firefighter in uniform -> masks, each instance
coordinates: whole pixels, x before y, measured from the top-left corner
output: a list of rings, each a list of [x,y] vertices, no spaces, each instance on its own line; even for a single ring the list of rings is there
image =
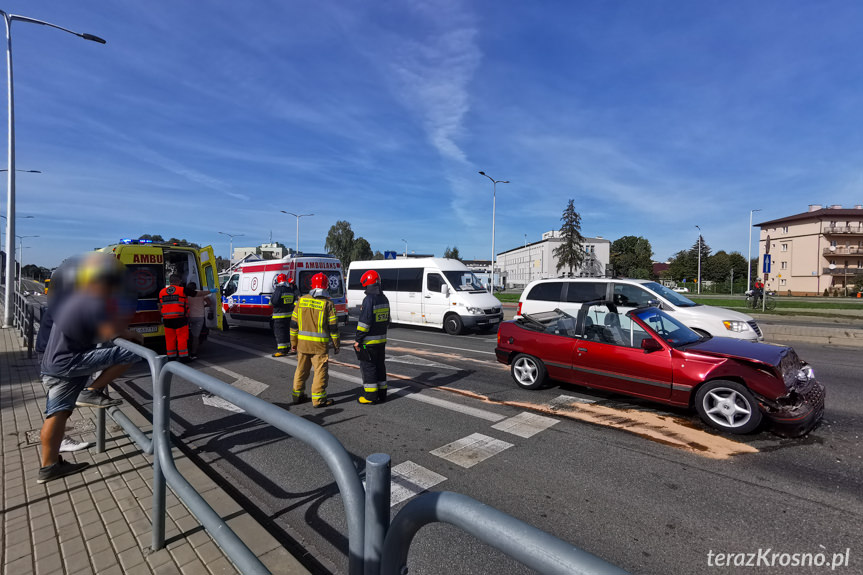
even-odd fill
[[[283,357],[290,351],[290,323],[293,309],[298,298],[297,289],[292,277],[288,278],[285,274],[279,274],[276,278],[276,286],[270,300],[270,304],[272,308],[273,330],[277,345],[277,349],[272,357]]]
[[[340,343],[337,318],[334,305],[328,297],[328,278],[324,273],[318,273],[311,278],[311,292],[300,298],[292,313],[290,331],[292,350],[297,353],[297,367],[295,372],[293,390],[293,404],[305,402],[304,387],[310,372],[310,368],[314,367],[314,377],[311,395],[313,406],[317,408],[329,406],[335,402],[327,397],[326,390],[328,382],[328,347],[331,341],[335,354],[339,352]]]
[[[170,285],[160,291],[158,300],[165,331],[166,347],[168,358],[188,358],[189,354],[188,348],[189,330],[187,315],[187,301],[181,278],[173,274],[170,279]]]
[[[357,401],[362,404],[377,404],[385,401],[387,393],[387,377],[385,365],[385,347],[387,339],[387,330],[390,320],[390,308],[388,299],[382,292],[379,274],[373,270],[369,270],[361,276],[360,283],[365,289],[366,296],[363,301],[356,332],[354,347],[358,357],[363,381],[363,392]]]

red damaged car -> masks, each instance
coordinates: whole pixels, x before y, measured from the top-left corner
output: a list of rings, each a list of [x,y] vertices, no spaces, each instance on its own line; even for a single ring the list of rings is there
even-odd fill
[[[616,392],[681,407],[694,408],[705,423],[722,431],[738,434],[753,432],[766,419],[772,423],[775,432],[789,436],[804,435],[820,421],[824,408],[825,388],[815,378],[812,368],[799,358],[792,347],[726,338],[701,336],[654,306],[639,308],[622,314],[612,302],[595,301],[583,304],[576,318],[560,310],[529,315],[500,324],[496,350],[497,361],[510,365],[515,383],[525,389],[539,389],[550,379]]]

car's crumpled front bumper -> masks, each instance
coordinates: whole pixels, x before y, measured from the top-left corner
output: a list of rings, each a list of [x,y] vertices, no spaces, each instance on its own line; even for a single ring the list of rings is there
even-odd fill
[[[813,379],[807,383],[794,389],[788,394],[773,401],[769,401],[762,399],[761,404],[765,417],[772,423],[772,430],[779,435],[790,437],[797,437],[805,434],[812,430],[821,420],[824,412],[826,390],[822,384]]]

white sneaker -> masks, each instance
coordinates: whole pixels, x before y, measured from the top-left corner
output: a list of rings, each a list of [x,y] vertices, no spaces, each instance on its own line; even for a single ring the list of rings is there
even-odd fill
[[[78,441],[70,437],[67,436],[62,439],[61,445],[59,449],[60,452],[73,452],[78,451],[89,448],[92,444],[89,442]]]

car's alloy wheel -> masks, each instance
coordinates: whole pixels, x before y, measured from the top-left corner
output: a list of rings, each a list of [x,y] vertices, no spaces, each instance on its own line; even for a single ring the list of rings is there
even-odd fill
[[[757,428],[761,421],[761,412],[757,403],[749,391],[743,386],[735,382],[725,381],[710,382],[700,389],[696,397],[696,408],[703,420],[710,425],[721,430],[739,434],[748,433]]]
[[[520,354],[512,361],[511,372],[514,379],[517,384],[524,389],[537,389],[541,387],[545,381],[546,373],[545,367],[540,360],[529,355],[524,354]]]

